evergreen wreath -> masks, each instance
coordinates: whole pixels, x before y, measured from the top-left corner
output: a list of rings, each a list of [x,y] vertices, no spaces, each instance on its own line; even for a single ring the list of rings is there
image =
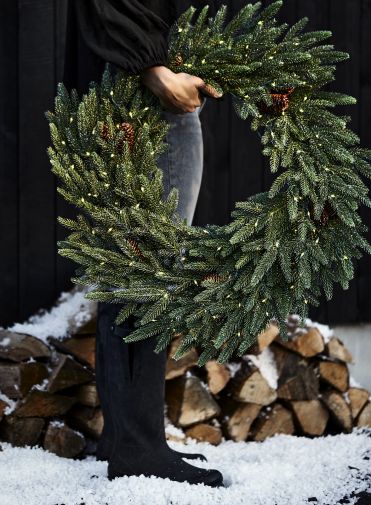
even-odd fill
[[[187,9],[170,30],[169,66],[173,71],[192,73],[223,94],[231,94],[236,113],[243,119],[251,118],[251,128],[260,133],[264,156],[269,158],[271,172],[278,174],[270,190],[237,202],[228,225],[189,226],[177,213],[178,190],[174,187],[165,199],[163,192],[162,171],[155,165],[159,155],[166,149],[165,136],[169,126],[161,118],[161,109],[157,99],[141,85],[138,77],[112,71],[108,64],[100,84],[92,83],[88,93],[80,99],[74,89],[70,93],[60,83],[53,112],[47,112],[53,145],[48,149],[53,171],[60,180],[59,193],[81,211],[75,220],[58,218],[71,232],[67,239],[58,243],[60,254],[79,263],[73,282],[92,287],[87,298],[124,304],[115,323],[122,324],[132,313],[136,318],[135,329],[125,340],[129,342],[156,336],[158,352],[167,347],[174,336],[181,336],[181,344],[174,357],[178,358],[195,345],[201,349],[199,365],[213,358],[225,363],[234,353],[242,355],[256,342],[257,336],[273,320],[279,325],[281,334],[286,339],[285,321],[289,313],[298,313],[302,320],[308,316],[308,305],[318,305],[322,293],[330,300],[335,282],[346,289],[354,274],[353,262],[371,249],[364,236],[367,229],[357,212],[360,204],[371,206],[367,187],[361,177],[371,178],[370,151],[359,147],[359,139],[347,126],[350,118],[332,113],[333,106],[355,104],[355,98],[323,89],[334,77],[335,65],[349,56],[322,42],[332,35],[327,31],[303,32],[307,19],[303,19],[294,25],[278,24],[275,17],[282,3],[278,0],[263,10],[260,3],[246,5],[230,22],[226,22],[227,9],[224,5],[214,17],[208,17],[207,6],[196,15],[194,8]]]

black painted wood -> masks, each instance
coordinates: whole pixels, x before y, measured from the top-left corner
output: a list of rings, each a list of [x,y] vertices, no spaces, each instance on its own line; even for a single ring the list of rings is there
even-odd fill
[[[97,74],[97,63],[92,59],[85,59],[86,52],[80,38],[75,34],[66,41],[67,0],[3,0],[0,4],[0,60],[2,72],[0,83],[0,311],[0,325],[6,325],[29,316],[40,308],[51,306],[61,291],[71,287],[70,278],[75,265],[57,255],[56,241],[65,236],[65,230],[55,224],[57,215],[72,216],[74,209],[56,194],[56,182],[51,174],[45,150],[50,140],[44,112],[52,106],[57,83],[64,79],[84,92],[91,77]],[[271,185],[272,176],[262,155],[258,136],[250,131],[248,124],[236,118],[228,97],[216,102],[209,99],[202,113],[205,160],[202,186],[193,224],[228,223],[235,202],[266,189]],[[350,52],[351,60],[339,66],[335,88],[358,97],[358,106],[344,109],[344,113],[353,115],[353,127],[361,136],[363,145],[371,146],[371,131],[369,124],[371,105],[371,71],[369,60],[371,41],[371,0],[286,0],[279,19],[291,23],[304,16],[310,17],[308,29],[329,29],[333,31],[332,43],[339,49]],[[345,323],[371,320],[369,301],[371,294],[371,259],[365,256],[357,265],[357,275],[347,292],[337,289],[331,303],[322,302],[320,307],[311,312],[312,317],[324,322]],[[192,3],[200,7],[209,3],[211,15],[222,3],[227,3],[232,14],[245,4],[245,0],[203,0]],[[371,223],[371,209],[361,209],[366,223]],[[190,4],[189,0],[178,0],[179,14]],[[68,73],[63,72],[66,53],[68,60]]]

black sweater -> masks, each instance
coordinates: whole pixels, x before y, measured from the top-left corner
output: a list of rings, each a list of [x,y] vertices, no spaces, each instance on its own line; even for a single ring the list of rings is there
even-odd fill
[[[169,28],[176,18],[175,0],[72,0],[75,8],[80,32],[86,44],[92,52],[103,60],[114,64],[130,73],[135,74],[148,67],[158,64],[164,65],[167,61],[168,37]]]

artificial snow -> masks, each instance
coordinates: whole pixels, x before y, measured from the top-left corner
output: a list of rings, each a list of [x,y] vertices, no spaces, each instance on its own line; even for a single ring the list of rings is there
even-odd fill
[[[0,400],[4,401],[7,405],[7,406],[4,410],[4,414],[7,415],[11,414],[13,412],[17,405],[17,402],[9,398],[3,393],[0,390]]]
[[[136,477],[124,477],[109,481],[106,477],[107,464],[94,459],[76,460],[64,459],[38,448],[13,448],[8,444],[4,443],[0,452],[0,505],[149,505],[260,505],[301,505],[313,502],[317,505],[334,505],[352,492],[371,491],[371,483],[366,481],[370,463],[366,456],[371,454],[371,436],[366,431],[356,430],[352,433],[313,439],[283,435],[279,435],[262,442],[225,442],[216,447],[205,443],[185,445],[173,442],[169,444],[178,451],[201,452],[208,458],[208,462],[188,461],[197,466],[205,468],[216,468],[224,474],[225,488],[212,488],[202,485],[172,482],[167,479]],[[356,504],[356,498],[349,498],[348,504]]]
[[[86,290],[74,290],[70,292],[63,292],[58,299],[56,306],[49,310],[32,316],[25,323],[17,323],[7,329],[11,331],[31,335],[36,337],[48,344],[47,338],[52,337],[61,339],[65,337],[72,331],[76,330],[91,319],[94,315],[96,310],[96,303],[85,298]]]
[[[274,356],[272,351],[267,347],[258,355],[246,355],[246,358],[250,360],[259,370],[261,374],[265,379],[271,388],[277,389],[278,373]]]

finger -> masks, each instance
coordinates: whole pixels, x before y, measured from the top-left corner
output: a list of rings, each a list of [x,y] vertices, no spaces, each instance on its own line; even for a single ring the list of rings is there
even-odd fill
[[[204,80],[196,76],[192,76],[192,82],[196,88],[200,88],[204,86],[205,86],[205,84]]]
[[[205,94],[211,97],[216,98],[220,98],[223,96],[221,92],[220,94],[214,87],[209,84],[204,83],[199,89]]]

